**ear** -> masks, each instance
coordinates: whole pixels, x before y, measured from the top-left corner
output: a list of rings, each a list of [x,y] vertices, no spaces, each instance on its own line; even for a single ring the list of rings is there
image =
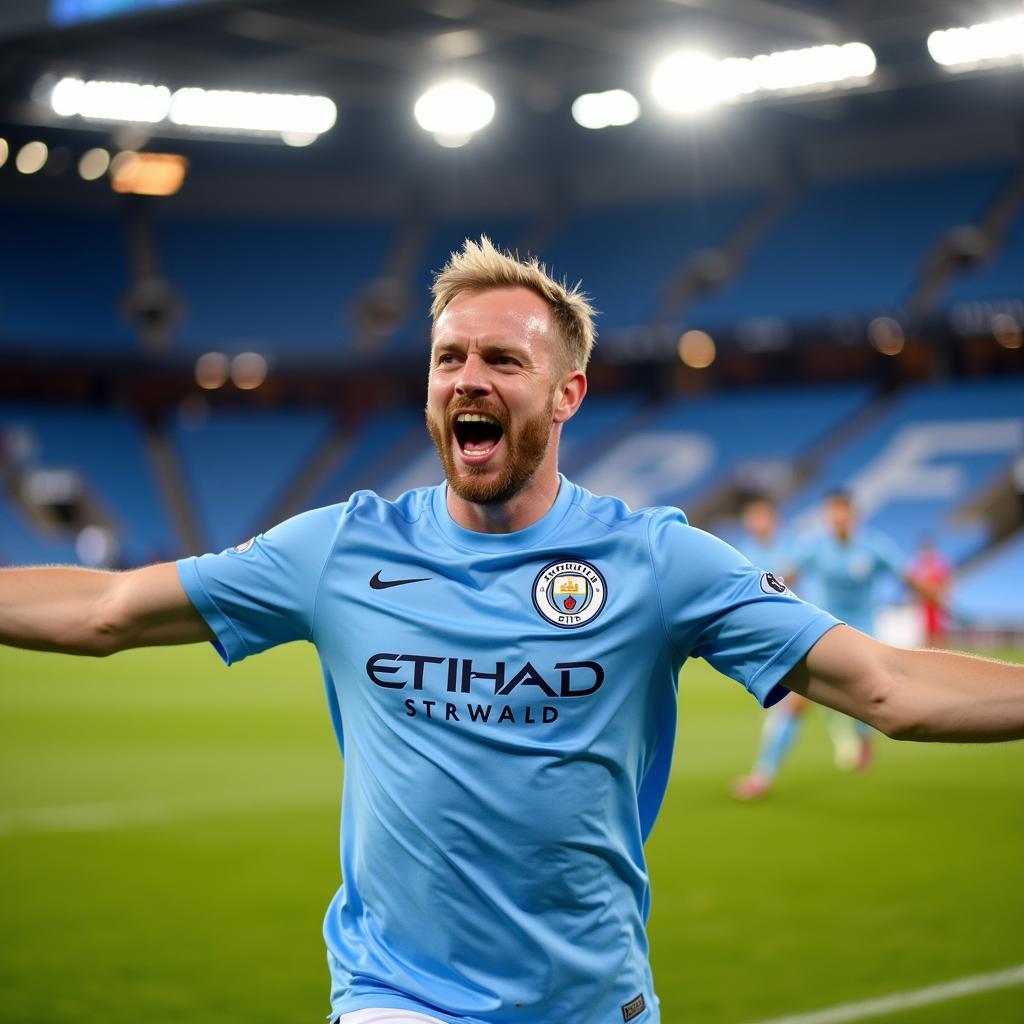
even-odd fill
[[[553,421],[557,423],[564,423],[574,416],[585,396],[587,391],[587,378],[581,370],[572,370],[565,375],[555,391],[553,406]]]

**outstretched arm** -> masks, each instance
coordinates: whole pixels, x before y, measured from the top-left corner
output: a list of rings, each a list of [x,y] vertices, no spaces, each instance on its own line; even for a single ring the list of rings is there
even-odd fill
[[[1024,666],[947,652],[899,649],[879,642],[847,626],[837,626],[825,633],[783,681],[784,686],[813,700],[864,721],[894,738],[923,741],[989,742],[1024,738]]]
[[[44,651],[103,656],[134,647],[200,642],[213,638],[209,627],[193,607],[180,583],[174,563],[163,563],[123,573],[56,567],[0,570],[0,644]]]

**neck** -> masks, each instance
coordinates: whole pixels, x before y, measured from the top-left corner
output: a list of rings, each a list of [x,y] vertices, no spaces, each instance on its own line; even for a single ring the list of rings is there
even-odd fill
[[[515,495],[506,502],[491,504],[482,504],[470,501],[458,495],[450,486],[447,490],[447,508],[452,518],[460,527],[477,532],[495,534],[516,532],[527,528],[540,520],[552,507],[558,495],[560,483],[557,468],[557,444],[554,440],[545,458],[528,483]]]

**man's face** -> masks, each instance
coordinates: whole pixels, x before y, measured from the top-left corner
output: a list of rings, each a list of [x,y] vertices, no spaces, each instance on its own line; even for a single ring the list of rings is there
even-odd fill
[[[826,501],[825,514],[829,527],[833,533],[844,536],[851,533],[854,523],[854,511],[850,502],[841,498],[833,498]]]
[[[744,525],[749,534],[762,541],[769,541],[775,536],[777,525],[777,517],[775,508],[770,502],[758,500],[750,502],[743,508],[743,519]]]
[[[558,367],[558,340],[547,303],[526,288],[504,288],[459,294],[445,309],[434,327],[426,413],[428,428],[437,447],[449,486],[460,497],[483,505],[510,500],[530,481],[548,453],[556,417],[554,406]]]

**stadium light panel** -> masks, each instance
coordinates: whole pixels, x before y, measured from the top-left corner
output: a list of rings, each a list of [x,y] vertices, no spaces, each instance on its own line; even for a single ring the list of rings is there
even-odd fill
[[[934,31],[928,36],[927,45],[930,55],[935,62],[954,71],[970,70],[979,67],[1017,63],[1024,59],[1024,15],[1000,20]]]
[[[47,145],[41,141],[36,140],[26,143],[18,152],[15,159],[15,166],[20,173],[28,175],[36,173],[42,169],[46,163],[49,153]]]
[[[870,79],[877,67],[874,51],[861,41],[840,45],[825,45],[795,50],[779,51],[747,58],[734,57],[717,59],[705,53],[687,52],[672,54],[661,61],[655,68],[651,82],[652,92],[661,106],[673,113],[694,114],[704,112],[726,103],[739,102],[771,93],[792,95],[861,85]]]
[[[182,156],[175,154],[123,151],[115,155],[110,165],[111,187],[117,193],[156,196],[168,196],[177,193],[183,184],[189,162]]]
[[[464,145],[480,130],[492,121],[495,111],[495,101],[490,94],[469,82],[454,81],[440,84],[431,88],[421,95],[414,105],[414,116],[421,128],[432,133],[439,144],[451,148]]]
[[[249,132],[296,137],[320,136],[336,123],[337,107],[328,97],[320,96],[246,92],[223,90],[206,90],[196,86],[176,90],[171,99],[169,118],[172,123],[183,126],[215,129],[236,132]]]
[[[167,121],[179,126],[221,132],[278,135],[289,145],[299,146],[308,145],[334,125],[338,109],[329,97],[318,96],[203,89],[189,85],[172,92],[166,85],[144,85],[126,82],[90,81],[65,76],[49,91],[50,107],[61,117],[80,117],[88,121],[110,121],[155,124]]]
[[[50,96],[50,104],[55,113],[63,117],[80,116],[88,120],[123,121],[142,123],[157,123],[166,117],[170,106],[171,94],[167,86],[107,81],[86,81],[66,76],[54,86]]]
[[[598,130],[614,126],[622,126],[634,122],[640,114],[639,103],[631,93],[622,89],[614,89],[599,93],[589,93],[581,95],[573,102],[571,110],[573,119],[584,128]]]
[[[9,154],[9,145],[6,140],[7,139],[0,138],[0,167],[2,167],[7,161]]]

